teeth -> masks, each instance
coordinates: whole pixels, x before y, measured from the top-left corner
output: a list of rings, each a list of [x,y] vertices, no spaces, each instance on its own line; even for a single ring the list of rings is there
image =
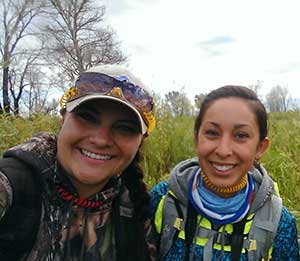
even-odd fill
[[[83,155],[84,155],[90,158],[100,160],[110,160],[112,157],[108,155],[101,155],[90,152],[86,150],[82,149],[81,151]]]
[[[220,171],[226,171],[233,168],[235,166],[233,165],[221,165],[213,164],[213,167]]]

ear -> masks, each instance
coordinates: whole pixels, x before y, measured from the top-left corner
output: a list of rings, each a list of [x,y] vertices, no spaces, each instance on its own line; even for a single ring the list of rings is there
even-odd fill
[[[259,160],[267,149],[268,149],[269,145],[269,140],[267,136],[266,138],[263,138],[265,139],[261,141],[257,148],[255,159]]]

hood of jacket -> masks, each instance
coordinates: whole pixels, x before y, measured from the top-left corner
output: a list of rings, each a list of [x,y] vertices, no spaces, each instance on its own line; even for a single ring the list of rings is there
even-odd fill
[[[188,191],[189,183],[194,173],[200,169],[199,163],[197,157],[188,159],[181,162],[177,165],[174,168],[171,172],[169,179],[169,187],[171,191],[175,194],[177,198],[182,204],[187,205],[188,201]],[[261,166],[261,169],[254,168],[248,172],[253,178],[255,186],[255,190],[253,199],[250,210],[250,214],[254,212],[261,207],[262,207],[267,200],[270,200],[272,194],[274,194],[274,183],[272,179],[268,174],[266,170]]]

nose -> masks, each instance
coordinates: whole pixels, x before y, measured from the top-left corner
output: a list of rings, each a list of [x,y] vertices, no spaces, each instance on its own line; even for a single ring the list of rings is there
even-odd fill
[[[219,157],[224,158],[232,155],[232,142],[229,136],[227,135],[225,135],[220,138],[220,139],[215,150],[216,153]]]
[[[114,142],[113,137],[113,135],[110,127],[101,125],[102,126],[98,126],[93,129],[91,134],[90,137],[90,141],[97,146],[101,147],[105,147],[112,146]]]

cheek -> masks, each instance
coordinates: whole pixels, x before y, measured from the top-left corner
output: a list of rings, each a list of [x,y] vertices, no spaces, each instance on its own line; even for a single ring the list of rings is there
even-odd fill
[[[240,157],[241,158],[250,166],[252,166],[254,159],[255,161],[256,153],[256,148],[254,147],[250,148],[247,149],[245,148],[240,148],[238,153],[239,153]]]
[[[124,142],[123,149],[124,147],[123,151],[128,154],[127,155],[127,156],[133,159],[139,149],[141,144],[142,138],[138,138],[133,141]]]
[[[57,157],[60,163],[63,164],[64,162],[64,156],[62,155],[66,155],[65,150],[66,152],[67,145],[65,144],[67,144],[66,140],[65,133],[62,128],[59,134],[58,133],[57,144]]]
[[[214,147],[214,143],[211,141],[206,140],[200,137],[198,137],[198,139],[196,141],[196,152],[198,156],[203,157],[207,155],[212,152]]]
[[[57,143],[58,145],[58,150],[64,149],[64,144],[66,144],[68,140],[71,136],[69,132],[68,133],[68,128],[63,124],[58,135]]]

